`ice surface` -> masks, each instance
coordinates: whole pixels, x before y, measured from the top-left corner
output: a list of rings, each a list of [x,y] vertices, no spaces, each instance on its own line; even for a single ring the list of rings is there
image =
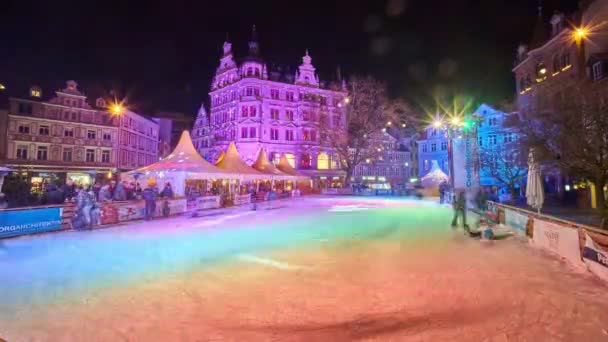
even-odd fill
[[[451,210],[424,201],[342,197],[338,198],[305,198],[273,204],[275,210],[235,210],[221,216],[190,218],[182,217],[148,222],[141,222],[88,232],[67,232],[5,240],[5,252],[0,254],[0,337],[10,341],[199,341],[215,340],[340,341],[348,340],[453,341],[608,341],[608,287],[586,273],[574,273],[559,261],[514,239],[483,244],[449,228]]]

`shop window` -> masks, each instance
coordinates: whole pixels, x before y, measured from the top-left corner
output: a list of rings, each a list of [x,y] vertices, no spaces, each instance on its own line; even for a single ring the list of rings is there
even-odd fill
[[[329,157],[327,153],[323,152],[319,154],[317,158],[317,169],[323,170],[328,169],[329,169]]]
[[[109,150],[105,150],[103,151],[102,152],[102,156],[101,154],[102,159],[102,163],[110,163],[110,152]]]
[[[24,145],[19,145],[18,147],[17,145],[16,155],[16,159],[28,159],[28,147]]]
[[[87,149],[86,152],[85,156],[86,158],[86,162],[95,162],[95,150],[91,149]]]
[[[71,162],[72,160],[72,152],[73,152],[71,148],[64,148],[63,151],[63,161],[67,162]]]
[[[44,146],[39,146],[37,150],[37,160],[48,160],[48,147]]]

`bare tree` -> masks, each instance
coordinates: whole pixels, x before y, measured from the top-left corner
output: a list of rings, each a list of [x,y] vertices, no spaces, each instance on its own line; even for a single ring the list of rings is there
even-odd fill
[[[345,118],[341,121],[322,113],[319,121],[320,143],[332,147],[340,160],[342,168],[346,171],[346,184],[349,184],[356,166],[363,163],[368,163],[377,159],[382,152],[382,147],[378,145],[377,134],[387,127],[387,122],[398,122],[397,107],[401,108],[390,101],[386,93],[386,85],[370,77],[353,77],[348,84],[348,96],[342,103],[345,109]]]
[[[509,189],[513,199],[517,197],[517,185],[521,184],[524,179],[527,175],[527,153],[524,145],[516,138],[512,142],[506,141],[502,144],[490,145],[491,146],[480,147],[479,160],[482,175],[490,176],[496,180],[500,185]]]
[[[536,109],[527,114],[525,127],[530,146],[535,147],[543,152],[545,160],[554,163],[562,170],[573,176],[590,181],[596,186],[596,198],[599,210],[603,210],[605,202],[603,189],[608,180],[608,104],[605,99],[606,89],[588,82],[584,81],[576,85],[553,93],[539,94],[535,103]]]

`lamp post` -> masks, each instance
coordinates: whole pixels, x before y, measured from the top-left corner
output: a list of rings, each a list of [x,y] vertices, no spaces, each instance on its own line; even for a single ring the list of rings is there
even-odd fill
[[[586,73],[584,72],[585,68],[585,47],[584,40],[588,37],[589,31],[584,27],[581,27],[574,29],[573,38],[576,43],[577,51],[577,63],[578,73],[580,78],[584,78]]]

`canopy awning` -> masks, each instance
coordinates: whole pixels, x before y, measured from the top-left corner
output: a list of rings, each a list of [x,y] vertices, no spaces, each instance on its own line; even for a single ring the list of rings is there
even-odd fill
[[[294,176],[285,173],[279,170],[269,161],[264,149],[262,148],[259,153],[256,162],[251,167],[261,172],[270,176],[275,180],[293,180]]]
[[[292,179],[301,180],[310,180],[310,177],[304,175],[300,173],[289,164],[289,162],[286,157],[284,153],[280,159],[279,163],[276,168],[280,171],[293,177]]]
[[[219,169],[235,174],[241,179],[248,180],[265,180],[270,179],[270,176],[259,171],[247,165],[240,157],[234,142],[231,142],[227,149],[223,158],[219,159],[216,164]]]
[[[220,154],[214,164],[215,165],[217,166],[224,157],[225,156],[225,152],[223,151],[221,151]]]
[[[237,175],[221,169],[206,161],[196,150],[193,144],[188,131],[183,131],[179,141],[173,152],[163,159],[155,163],[126,173],[129,175],[140,174],[158,173],[181,172],[185,173],[186,178],[199,179],[238,179]]]

